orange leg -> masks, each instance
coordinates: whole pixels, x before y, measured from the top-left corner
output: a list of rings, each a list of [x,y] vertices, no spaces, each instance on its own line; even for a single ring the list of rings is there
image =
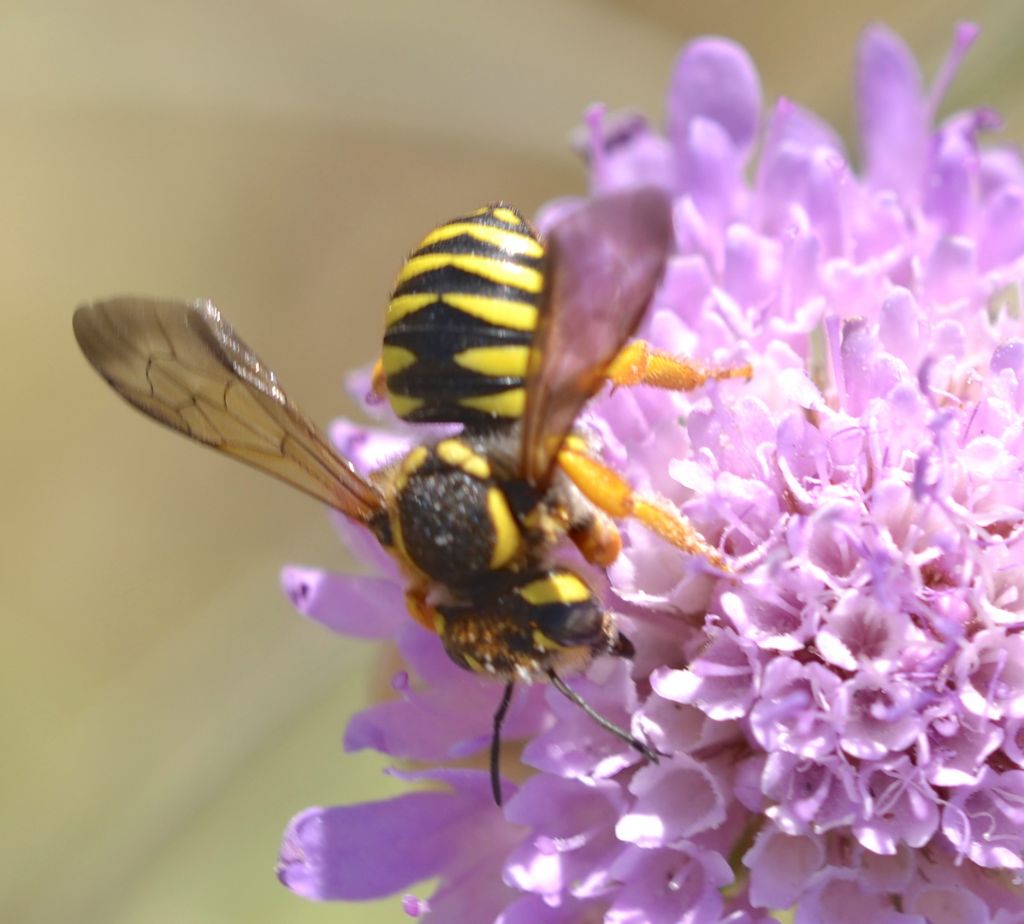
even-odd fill
[[[371,374],[371,394],[382,400],[387,397],[386,375],[385,375],[382,358],[378,358],[373,367]]]
[[[606,372],[607,379],[615,386],[633,386],[642,384],[671,390],[686,391],[695,389],[710,379],[750,378],[753,370],[749,364],[723,368],[709,368],[682,358],[677,358],[655,350],[646,342],[638,340],[627,344],[611,362]]]
[[[719,552],[706,541],[687,519],[670,508],[637,496],[630,485],[619,475],[592,457],[570,445],[560,451],[557,460],[560,467],[587,498],[601,510],[613,517],[620,518],[631,517],[637,519],[671,543],[689,554],[702,556],[714,566],[724,571],[730,570]]]
[[[413,584],[405,591],[405,600],[408,611],[415,621],[430,631],[436,633],[438,632],[438,625],[439,615],[435,608],[427,602],[426,595],[429,588],[427,584]]]
[[[607,568],[617,559],[622,547],[621,537],[618,529],[614,523],[602,514],[595,512],[594,518],[586,527],[574,528],[569,531],[569,537],[587,561],[600,567]]]

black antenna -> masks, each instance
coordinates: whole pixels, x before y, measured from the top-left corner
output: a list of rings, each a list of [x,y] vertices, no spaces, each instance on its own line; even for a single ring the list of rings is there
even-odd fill
[[[577,706],[600,726],[628,744],[643,755],[653,763],[658,763],[659,753],[647,744],[599,714],[574,691],[552,670],[548,670],[547,674],[553,686],[563,695]]]
[[[493,719],[493,733],[490,751],[490,774],[492,791],[496,805],[500,807],[503,803],[500,779],[500,738],[502,725],[510,704],[514,688],[514,681],[510,681],[506,684],[504,692]]]
[[[599,714],[577,693],[573,690],[552,670],[548,670],[547,674],[553,686],[557,690],[600,726],[634,748],[652,763],[658,763],[660,753],[632,734]],[[492,793],[497,806],[503,806],[500,776],[500,751],[501,729],[509,707],[514,689],[514,681],[508,681],[493,718],[493,731],[490,750],[490,774]]]

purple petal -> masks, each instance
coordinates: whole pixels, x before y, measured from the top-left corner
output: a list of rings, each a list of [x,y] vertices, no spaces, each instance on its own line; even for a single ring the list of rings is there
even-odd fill
[[[844,322],[842,334],[841,350],[846,398],[845,409],[853,415],[862,415],[869,399],[875,397],[885,397],[900,382],[902,370],[892,357],[880,351],[874,332],[861,318]]]
[[[380,703],[362,711],[351,719],[344,732],[344,750],[351,753],[369,748],[396,758],[429,761],[441,761],[452,758],[467,749],[466,742],[473,741],[478,749],[485,745],[485,726],[483,722],[457,722],[454,716],[439,713],[431,707],[428,699],[416,697],[409,700]]]
[[[763,648],[778,651],[795,651],[802,648],[813,635],[813,626],[808,621],[809,609],[792,600],[779,597],[767,589],[765,593],[756,585],[737,592],[726,592],[721,599],[722,610],[728,616],[739,635],[754,642]]]
[[[278,876],[284,885],[303,897],[320,900],[361,900],[388,896],[419,881],[438,875],[451,865],[483,815],[499,816],[486,789],[476,786],[445,792],[422,792],[400,796],[390,800],[329,808],[310,808],[293,817],[285,832],[277,866]]]
[[[720,125],[725,131],[733,148],[744,157],[750,152],[756,137],[760,115],[761,93],[760,80],[752,60],[742,47],[726,39],[709,38],[695,41],[686,47],[677,60],[670,86],[667,110],[668,135],[679,151],[684,145],[683,140],[694,119],[705,119]]]
[[[759,669],[756,655],[745,642],[731,632],[721,631],[714,635],[700,656],[685,670],[661,669],[651,676],[652,687],[660,696],[677,702],[694,704],[711,717],[718,720],[737,718],[745,714],[754,696],[755,682]]]
[[[900,844],[892,854],[882,855],[868,851],[860,851],[856,861],[865,887],[871,892],[903,894],[912,884],[920,878],[920,857],[922,852]],[[857,851],[850,851],[856,857]]]
[[[512,823],[526,826],[557,839],[570,839],[578,836],[581,831],[596,830],[614,820],[625,799],[618,785],[607,782],[586,785],[574,780],[542,775],[536,775],[527,780],[506,807],[506,818]],[[560,806],[559,812],[551,813],[550,807],[553,803]]]
[[[939,135],[926,181],[924,200],[925,213],[934,221],[940,233],[949,235],[967,232],[974,207],[974,185],[978,167],[977,153],[972,140],[959,131],[944,131]]]
[[[792,835],[826,831],[835,827],[849,825],[859,814],[860,808],[855,796],[855,785],[852,772],[847,764],[831,759],[827,764],[812,761],[792,755],[777,752],[770,755],[765,764],[762,783],[765,795],[778,803],[765,812],[783,832]]]
[[[907,613],[892,611],[885,601],[872,599],[856,592],[849,592],[841,595],[833,607],[816,640],[826,659],[838,665],[846,666],[870,662],[877,670],[887,670],[893,667],[905,650],[906,640],[910,633],[910,620]],[[832,654],[842,650],[844,657]]]
[[[870,817],[854,825],[854,834],[863,846],[875,853],[894,855],[901,841],[914,848],[922,847],[930,841],[939,824],[939,798],[921,777],[920,772],[912,766],[907,758],[901,758],[888,764],[874,767],[866,766],[861,771],[861,786],[871,801]]]
[[[648,848],[673,844],[719,825],[725,820],[724,798],[708,768],[680,754],[674,760],[641,768],[632,779],[629,789],[638,797],[633,807],[620,818],[616,826],[616,835],[620,840]],[[678,793],[687,792],[686,800],[679,800]]]
[[[434,676],[432,683],[411,682],[406,674],[399,674],[393,686],[401,699],[376,704],[354,716],[345,730],[344,747],[349,752],[370,748],[403,759],[438,761],[464,757],[487,747],[491,739],[492,717],[503,690],[500,684],[491,682],[459,669],[449,661],[445,667],[451,670],[448,675]],[[517,736],[536,732],[540,693],[524,688],[514,698],[504,728],[505,741],[514,740]],[[440,648],[438,641],[421,630],[410,627],[425,642],[424,647]]]
[[[978,787],[956,791],[946,806],[942,819],[942,831],[961,856],[965,856],[981,867],[1014,870],[1024,869],[1024,771],[1012,770],[997,774],[988,767]]]
[[[346,459],[351,460],[363,476],[405,454],[412,443],[408,436],[397,435],[389,431],[361,426],[344,419],[337,419],[329,426],[329,434],[331,441]]]
[[[995,145],[984,149],[981,153],[979,176],[981,193],[984,201],[988,201],[991,197],[1007,187],[1024,185],[1024,164],[1021,160],[1020,151],[1016,148],[1004,145]]]
[[[787,908],[797,903],[812,876],[823,866],[825,859],[825,848],[821,838],[806,836],[787,836],[768,825],[757,835],[754,845],[743,857],[743,862],[751,871],[750,897],[754,906],[768,908]]]
[[[873,25],[865,31],[858,50],[857,73],[857,102],[867,178],[873,186],[892,189],[912,199],[920,186],[921,169],[925,152],[927,111],[919,71],[913,56],[903,41],[883,26]]]
[[[1024,769],[1024,720],[1016,719],[1007,722],[1005,738],[1002,744],[1002,750],[1013,763]]]
[[[1024,654],[1024,637],[1018,634],[1008,635],[1001,629],[991,629],[976,634],[971,647],[958,658],[957,671],[960,681],[960,698],[965,708],[974,715],[997,719],[1007,716],[1013,718],[1024,717],[1024,663],[1020,662]]]
[[[977,722],[969,715],[954,714],[936,717],[931,723],[928,730],[928,748],[925,769],[927,779],[934,786],[947,787],[972,786],[977,784],[988,757],[999,748],[1004,741],[1004,733],[1000,728]]]
[[[989,924],[993,921],[986,903],[981,897],[973,894],[963,888],[947,885],[942,882],[925,882],[917,884],[906,905],[907,911],[923,916],[929,924]],[[1001,917],[1000,921],[1011,924],[1012,919]],[[1020,917],[1024,920],[1024,908]]]
[[[613,783],[601,783],[591,786],[538,774],[528,780],[508,803],[505,817],[512,823],[530,827],[530,833],[506,860],[505,881],[522,890],[550,896],[552,900],[568,892],[577,897],[603,893],[608,889],[607,868],[622,847],[613,835],[615,821],[624,801],[620,787]],[[557,804],[558,812],[550,810]]]
[[[551,728],[531,740],[524,749],[522,757],[523,762],[544,772],[570,778],[608,778],[643,759],[625,742],[601,728],[577,706],[551,688],[547,689],[547,702],[557,721]],[[624,663],[595,664],[594,671],[607,672],[605,684],[598,684],[588,677],[572,679],[571,685],[597,712],[621,727],[629,728],[629,715],[635,703],[635,692]]]
[[[612,868],[612,875],[624,882],[604,919],[607,924],[702,924],[709,921],[717,921],[723,906],[720,889],[733,879],[732,873],[724,859],[712,851],[699,851],[687,844],[676,850],[642,850],[635,848],[624,853]]]
[[[908,684],[879,678],[873,679],[866,671],[862,674],[841,684],[835,695],[835,707],[842,723],[840,741],[843,750],[856,758],[881,758],[891,752],[897,752],[909,746],[921,732],[923,721],[916,707],[914,690]]]
[[[762,196],[761,205],[766,225],[777,233],[791,233],[798,224],[814,235],[826,256],[839,256],[847,251],[846,217],[843,198],[848,179],[848,169],[841,155],[829,146],[805,147],[789,142],[774,152],[770,160],[763,163],[759,180]]]
[[[621,189],[652,185],[671,190],[673,183],[673,167],[671,147],[665,139],[653,131],[645,117],[636,113],[630,112],[607,115],[603,105],[594,105],[586,112],[586,139],[575,147],[585,155],[591,170],[591,189],[594,194],[602,194]]]
[[[863,924],[868,921],[872,924],[929,924],[921,915],[910,915],[894,910],[888,896],[870,893],[859,879],[855,871],[828,867],[816,876],[813,889],[802,900],[795,916],[795,924]]]
[[[883,347],[889,352],[901,358],[911,367],[916,367],[920,359],[928,324],[918,303],[911,292],[901,287],[894,290],[882,304],[879,319],[879,339]]]
[[[363,564],[371,573],[389,577],[397,583],[405,584],[396,560],[380,543],[369,529],[336,511],[329,511],[331,522],[341,539],[343,546],[355,559]]]
[[[768,753],[777,749],[814,759],[822,758],[833,750],[837,735],[835,718],[832,714],[832,698],[841,681],[834,673],[817,663],[801,664],[794,660],[778,658],[767,665],[760,696],[750,715],[751,732]]]
[[[927,297],[935,302],[947,303],[969,296],[974,282],[977,276],[978,245],[973,239],[960,236],[940,238],[925,261],[923,287]]]
[[[408,618],[402,590],[392,579],[342,575],[317,569],[294,566],[287,566],[281,570],[280,580],[282,589],[300,613],[336,632],[360,638],[386,638],[395,636]]]
[[[714,227],[724,226],[734,210],[743,161],[736,149],[726,129],[714,120],[697,116],[688,123],[686,132],[676,139],[677,158],[679,163],[681,188],[688,192],[704,218]]]
[[[761,162],[770,161],[778,150],[790,146],[800,149],[828,148],[845,158],[844,147],[841,137],[835,129],[816,114],[790,99],[781,97],[777,102],[770,119],[761,156]]]
[[[980,268],[984,271],[1015,260],[1024,252],[1024,188],[1016,185],[1002,188],[987,202],[981,220],[981,227],[978,234]]]
[[[724,288],[743,306],[756,306],[767,300],[777,287],[781,249],[777,241],[757,234],[745,225],[734,224],[726,231],[723,282]]]
[[[573,900],[563,901],[558,907],[550,905],[537,896],[526,896],[510,904],[496,920],[494,924],[587,924],[601,920],[603,913],[601,905]]]

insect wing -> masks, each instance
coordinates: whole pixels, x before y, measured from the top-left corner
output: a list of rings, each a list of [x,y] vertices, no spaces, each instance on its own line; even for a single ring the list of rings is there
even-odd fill
[[[289,400],[274,374],[236,334],[211,301],[187,302],[126,297],[78,307],[72,323],[78,344],[91,364],[123,398],[149,416],[194,439],[280,479],[357,520],[366,521],[383,504],[379,492],[358,474],[352,464],[335,452],[322,432]]]
[[[638,326],[662,274],[673,239],[670,203],[665,193],[654,188],[640,188],[589,201],[557,224],[546,239],[545,288],[532,347],[526,389],[521,455],[522,473],[533,484],[544,487],[550,478],[555,458],[581,409],[603,384],[606,368]]]

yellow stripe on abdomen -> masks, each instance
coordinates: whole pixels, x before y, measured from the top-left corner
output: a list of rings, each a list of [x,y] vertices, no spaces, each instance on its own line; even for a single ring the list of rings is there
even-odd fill
[[[417,360],[416,354],[410,350],[402,347],[385,344],[382,348],[381,361],[385,376],[392,376],[414,364]]]
[[[386,328],[391,327],[408,315],[416,312],[438,301],[438,295],[434,293],[412,293],[393,297],[389,303],[386,314],[385,323]]]
[[[389,399],[394,412],[399,418],[404,418],[423,406],[425,402],[423,398],[405,396],[397,394],[389,390]]]
[[[491,377],[505,377],[509,376],[523,378],[527,372],[531,347],[519,345],[500,345],[473,347],[454,354],[453,359],[455,363],[463,368]]]
[[[522,225],[523,222],[519,215],[512,209],[504,206],[497,206],[490,209],[490,213],[497,219],[506,223],[514,225]]]
[[[472,397],[461,398],[458,402],[461,406],[496,416],[510,419],[521,417],[525,406],[525,391],[521,386],[494,393]]]
[[[446,304],[466,314],[484,321],[495,326],[526,332],[533,331],[536,327],[538,312],[536,305],[530,303],[465,293],[445,293],[443,299]]]
[[[543,248],[537,240],[525,234],[510,231],[494,226],[468,222],[453,222],[439,227],[429,234],[420,244],[418,250],[424,249],[440,242],[464,235],[503,251],[511,255],[519,255],[539,258],[543,253]]]
[[[452,268],[472,274],[494,284],[511,286],[532,294],[540,294],[543,284],[543,277],[539,270],[517,264],[508,260],[473,254],[457,254],[433,253],[412,256],[404,265],[395,284],[399,286],[420,275],[440,269]]]

